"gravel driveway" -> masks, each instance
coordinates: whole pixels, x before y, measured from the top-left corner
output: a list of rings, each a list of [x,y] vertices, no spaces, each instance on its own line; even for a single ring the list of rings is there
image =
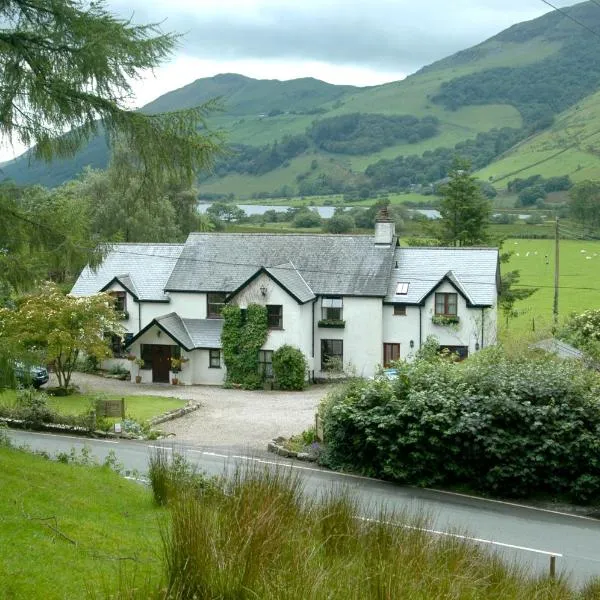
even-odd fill
[[[79,373],[74,373],[73,381],[83,392],[101,392],[128,395],[151,395],[175,397],[201,403],[200,409],[181,418],[159,425],[162,430],[175,434],[175,439],[193,444],[244,450],[265,450],[268,442],[279,435],[287,437],[301,432],[314,424],[314,416],[319,402],[331,387],[315,384],[303,392],[260,391],[249,391],[226,389],[213,386],[174,386],[166,384],[138,384]]]

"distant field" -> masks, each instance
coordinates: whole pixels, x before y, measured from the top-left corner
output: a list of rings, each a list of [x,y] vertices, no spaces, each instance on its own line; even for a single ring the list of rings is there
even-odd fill
[[[512,239],[506,241],[503,249],[514,252],[509,263],[501,266],[502,270],[520,269],[521,275],[521,284],[528,287],[539,287],[538,291],[527,300],[517,303],[516,307],[521,314],[509,322],[508,327],[500,315],[500,327],[510,333],[531,331],[534,323],[537,329],[551,326],[552,320],[554,273],[554,239],[542,240]],[[561,321],[573,312],[580,312],[592,308],[600,308],[600,242],[593,242],[570,240],[563,240],[560,244],[559,317]],[[546,265],[546,255],[549,261]]]

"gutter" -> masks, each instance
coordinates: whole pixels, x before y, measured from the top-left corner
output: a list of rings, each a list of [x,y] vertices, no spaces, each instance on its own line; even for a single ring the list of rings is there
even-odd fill
[[[422,307],[420,304],[419,309],[419,350],[422,346]]]

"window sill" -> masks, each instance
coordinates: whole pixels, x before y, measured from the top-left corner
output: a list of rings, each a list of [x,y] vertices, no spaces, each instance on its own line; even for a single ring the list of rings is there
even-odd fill
[[[268,330],[271,331],[284,331],[284,328],[282,327],[268,327]]]
[[[218,367],[216,366],[210,366],[209,364],[209,369],[220,369],[223,367],[219,366]]]

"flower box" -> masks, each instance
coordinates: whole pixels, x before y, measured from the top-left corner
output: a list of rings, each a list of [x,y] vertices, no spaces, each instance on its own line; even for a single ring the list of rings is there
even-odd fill
[[[457,315],[434,315],[432,318],[432,324],[440,326],[455,326],[459,324],[460,320]]]
[[[325,328],[345,328],[345,321],[343,320],[337,320],[329,319],[327,320],[320,320],[318,323],[318,327]]]

